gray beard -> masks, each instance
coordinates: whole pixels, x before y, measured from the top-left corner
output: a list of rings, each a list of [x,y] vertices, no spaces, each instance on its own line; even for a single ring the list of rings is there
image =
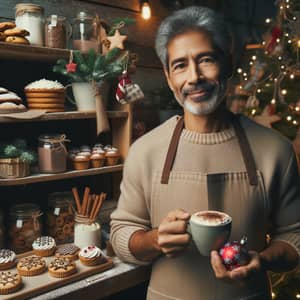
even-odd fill
[[[224,97],[225,88],[225,84],[221,83],[215,88],[215,89],[213,93],[210,98],[198,103],[187,100],[183,100],[183,104],[178,98],[177,100],[181,106],[183,106],[186,110],[195,115],[200,116],[208,115],[209,114],[216,110],[220,103],[223,101]]]

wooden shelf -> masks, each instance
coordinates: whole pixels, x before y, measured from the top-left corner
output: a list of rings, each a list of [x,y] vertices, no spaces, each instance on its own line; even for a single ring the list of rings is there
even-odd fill
[[[87,119],[95,119],[96,117],[96,113],[94,112],[67,111],[69,112],[67,112],[47,113],[42,116],[38,118],[30,119],[19,119],[13,118],[8,115],[0,115],[0,123],[11,123],[32,122],[48,121],[57,120],[66,120]],[[109,119],[126,118],[127,118],[129,114],[128,111],[107,111],[108,117]]]
[[[119,164],[114,166],[109,166],[98,168],[92,168],[78,171],[78,170],[69,171],[64,173],[54,174],[37,174],[22,178],[10,179],[0,179],[0,186],[13,186],[27,184],[42,182],[46,182],[59,180],[70,179],[85,176],[97,175],[102,174],[110,173],[119,172],[123,170],[123,164]]]
[[[0,57],[18,60],[43,61],[54,62],[60,58],[65,59],[69,59],[69,50],[65,49],[51,48],[43,47],[28,45],[15,44],[3,42],[0,42]]]

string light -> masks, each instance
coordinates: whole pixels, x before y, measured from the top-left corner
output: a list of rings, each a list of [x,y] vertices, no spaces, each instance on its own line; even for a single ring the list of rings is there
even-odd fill
[[[256,60],[257,57],[254,55],[252,56],[252,60]]]
[[[243,76],[246,77],[247,75],[246,71],[245,73],[244,71]]]
[[[241,74],[243,70],[240,68],[238,68],[237,71],[237,73]]]
[[[141,3],[141,12],[142,18],[146,20],[150,19],[151,15],[151,8],[149,4],[148,0],[143,0]]]
[[[276,42],[279,43],[280,41],[279,37],[278,39],[277,37]]]
[[[271,100],[271,104],[276,104],[276,100],[274,98]]]
[[[271,22],[271,19],[269,18],[268,17],[265,21],[267,24]]]
[[[290,74],[290,79],[294,79],[295,77],[295,75],[294,74]]]
[[[252,109],[251,114],[254,115],[255,115],[256,111],[255,109]]]
[[[300,48],[300,40],[298,40],[297,43],[298,48]]]
[[[250,60],[249,65],[251,65],[252,67],[253,63],[252,60],[251,62]]]
[[[298,292],[296,295],[296,299],[300,299],[300,294]]]
[[[295,120],[293,120],[293,125],[298,125],[298,122]],[[297,299],[300,299],[300,298],[300,294],[296,294],[299,295],[299,297],[296,296]]]
[[[272,293],[272,299],[275,299],[276,297],[276,295],[273,291]]]
[[[298,111],[296,112],[300,111],[300,109],[297,105],[295,108],[295,111]]]
[[[291,116],[287,116],[286,119],[286,120],[290,122],[291,120],[292,122],[292,117]]]
[[[282,60],[282,57],[280,56],[279,55],[278,60]]]
[[[261,89],[257,89],[257,93],[261,93],[263,91]]]
[[[287,93],[287,91],[288,90],[285,89],[281,90],[281,94],[284,95],[288,94]]]
[[[288,40],[288,43],[291,44],[292,42],[292,40]]]

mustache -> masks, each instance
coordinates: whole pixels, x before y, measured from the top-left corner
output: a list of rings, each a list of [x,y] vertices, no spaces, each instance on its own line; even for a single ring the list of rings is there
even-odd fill
[[[202,81],[189,88],[186,88],[182,90],[182,95],[185,97],[189,94],[193,92],[201,90],[208,91],[208,92],[212,91],[219,85],[218,82],[214,81]]]

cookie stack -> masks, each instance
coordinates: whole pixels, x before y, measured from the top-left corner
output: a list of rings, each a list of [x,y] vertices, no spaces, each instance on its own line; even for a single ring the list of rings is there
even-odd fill
[[[25,37],[31,34],[26,30],[21,28],[17,28],[14,22],[1,22],[0,25],[0,41],[4,41],[10,43],[23,44],[27,45],[30,44],[28,39]]]
[[[23,101],[22,100],[18,95],[13,92],[7,90],[7,89],[0,87],[0,114],[17,113],[26,111],[26,107],[23,105]]]
[[[44,79],[40,79],[42,80],[35,81],[27,85],[24,90],[26,95],[28,107],[31,109],[42,109],[48,112],[60,112],[64,111],[65,95],[65,89],[63,85],[57,81],[53,81]]]

